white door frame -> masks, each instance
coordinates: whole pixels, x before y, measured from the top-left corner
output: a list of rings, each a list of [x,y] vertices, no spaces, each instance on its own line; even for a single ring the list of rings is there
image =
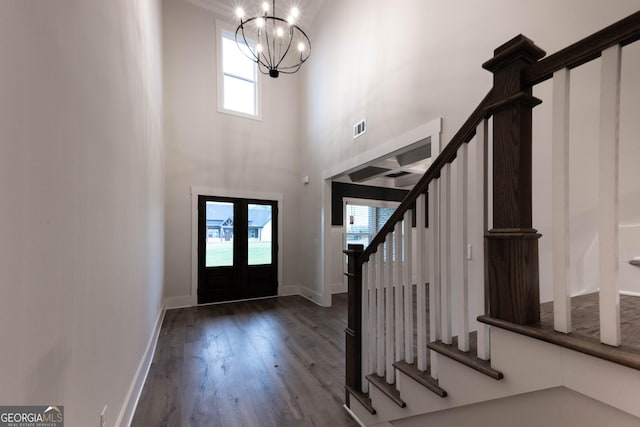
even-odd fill
[[[442,118],[437,118],[375,147],[362,152],[343,162],[322,172],[323,185],[322,196],[322,223],[323,231],[321,241],[321,262],[323,266],[321,281],[323,288],[323,306],[331,307],[331,289],[329,265],[327,261],[330,256],[328,243],[331,237],[331,182],[335,179],[349,173],[380,161],[412,150],[429,142],[432,148],[431,152],[437,155],[440,151],[440,137],[442,126]]]
[[[191,239],[192,243],[191,254],[192,267],[191,278],[191,292],[189,298],[191,306],[197,305],[198,265],[198,199],[200,195],[205,196],[214,196],[236,198],[266,200],[276,201],[278,208],[278,247],[277,262],[278,296],[283,288],[283,250],[284,246],[283,231],[283,204],[284,196],[280,193],[268,193],[234,190],[198,186],[191,186],[192,204],[192,211],[191,222],[192,228]]]

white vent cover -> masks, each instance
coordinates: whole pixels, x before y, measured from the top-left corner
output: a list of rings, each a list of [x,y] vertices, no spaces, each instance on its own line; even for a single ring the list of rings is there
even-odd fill
[[[356,123],[353,127],[353,139],[355,139],[362,135],[366,132],[366,119],[362,119],[362,120]]]

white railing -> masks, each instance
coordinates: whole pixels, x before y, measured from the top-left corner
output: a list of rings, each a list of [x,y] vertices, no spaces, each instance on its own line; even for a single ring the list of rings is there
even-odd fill
[[[600,338],[602,343],[614,346],[621,345],[620,312],[620,293],[618,275],[619,258],[618,253],[618,205],[618,181],[620,165],[619,144],[621,67],[622,47],[615,45],[602,51],[600,59],[600,87],[598,164],[593,166],[598,172],[598,226],[597,230],[599,243],[599,306]],[[568,334],[572,331],[571,320],[571,289],[569,281],[570,235],[570,216],[569,201],[570,195],[569,168],[570,90],[571,72],[567,67],[553,73],[552,159],[553,283],[554,330]]]
[[[487,121],[482,120],[469,144],[462,144],[455,159],[442,168],[440,176],[432,179],[428,186],[428,194],[419,194],[415,204],[416,227],[412,227],[412,210],[408,210],[362,266],[363,275],[362,312],[362,392],[368,392],[367,375],[374,373],[390,384],[395,384],[394,362],[404,361],[438,379],[438,354],[428,350],[427,343],[437,341],[451,345],[453,336],[457,336],[458,349],[467,353],[471,348],[471,333],[475,332],[477,339],[477,358],[488,360],[490,355],[488,326],[475,321],[476,315],[485,314],[484,238],[487,228]],[[472,294],[477,300],[471,301]]]

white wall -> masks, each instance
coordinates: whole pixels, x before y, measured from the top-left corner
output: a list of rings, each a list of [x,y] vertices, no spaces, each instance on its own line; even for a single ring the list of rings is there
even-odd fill
[[[161,310],[163,257],[163,153],[161,123],[160,21],[159,6],[155,0],[85,1],[4,1],[0,4],[0,272],[0,403],[5,404],[64,404],[67,426],[98,426],[100,412],[107,403],[108,426],[116,422]]]
[[[284,251],[284,278],[279,287],[297,286],[299,281],[297,253],[300,246],[298,227],[300,221],[298,192],[302,184],[299,169],[297,75],[283,75],[276,79],[262,77],[262,122],[217,112],[215,18],[232,20],[233,16],[217,16],[211,11],[181,0],[163,0],[163,23],[166,163],[166,223],[165,284],[167,298],[189,296],[191,289],[191,186],[197,186],[243,192],[282,194],[285,202],[278,212],[284,221],[284,241],[280,243],[280,249]]]
[[[312,30],[313,54],[303,72],[302,106],[303,116],[301,174],[310,176],[311,184],[303,189],[301,196],[302,214],[311,226],[301,229],[302,241],[314,243],[302,248],[302,261],[308,287],[321,293],[322,233],[322,171],[434,118],[443,116],[443,142],[447,142],[491,87],[492,75],[480,67],[482,63],[492,57],[494,49],[519,33],[527,35],[550,54],[636,11],[638,7],[636,0],[625,0],[605,5],[598,0],[544,1],[522,1],[492,0],[487,2],[441,1],[371,2],[356,0],[347,2],[328,0],[318,14]],[[368,132],[354,142],[351,137],[352,124],[363,117],[367,118]],[[548,233],[549,218],[536,212],[535,226]],[[535,197],[539,197],[544,180],[536,182]]]

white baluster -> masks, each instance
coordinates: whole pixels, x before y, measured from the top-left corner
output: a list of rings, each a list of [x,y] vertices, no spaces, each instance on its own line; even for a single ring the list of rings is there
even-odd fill
[[[621,47],[617,45],[603,51],[601,59],[601,85],[599,169],[599,270],[600,334],[602,343],[618,347],[621,343],[618,280],[618,182],[619,166],[618,162],[619,146],[619,116],[621,65]]]
[[[553,304],[554,314],[554,330],[566,333],[571,332],[570,286],[568,278],[569,262],[569,145],[569,114],[570,74],[569,69],[565,68],[554,73],[553,80],[552,153],[552,241],[554,300]]]
[[[412,211],[408,209],[404,216],[403,224],[404,232],[403,250],[404,258],[403,280],[404,290],[404,313],[405,335],[405,359],[407,363],[414,363],[414,343],[413,296],[413,281],[412,277],[413,271],[413,262],[412,235],[413,231],[412,222]]]
[[[362,307],[361,336],[361,388],[363,393],[368,393],[368,382],[366,379],[369,369],[369,360],[368,343],[370,332],[370,325],[368,324],[369,302],[369,262],[367,262],[362,265]]]
[[[428,203],[429,233],[430,237],[429,244],[429,283],[429,303],[430,325],[430,341],[433,342],[439,340],[441,336],[440,289],[440,252],[439,247],[440,243],[439,228],[439,195],[438,180],[434,179],[429,183],[428,190]],[[433,378],[438,379],[437,359],[438,357],[436,352],[430,350],[430,373]]]
[[[380,244],[375,254],[377,271],[376,275],[377,279],[376,283],[377,293],[377,311],[376,315],[377,319],[377,355],[376,372],[378,376],[384,376],[385,370],[385,362],[384,358],[385,354],[385,342],[384,319],[384,299],[383,295],[384,291],[384,263],[383,256],[384,248],[383,244]]]
[[[417,368],[423,371],[427,369],[427,358],[426,304],[426,265],[428,261],[425,250],[426,246],[425,213],[425,194],[420,194],[416,201],[416,248],[417,288],[416,297],[417,301],[416,306],[417,314],[416,318],[417,326]]]
[[[440,217],[441,263],[441,304],[442,324],[441,339],[444,344],[452,344],[451,283],[451,261],[450,254],[451,232],[451,164],[447,163],[441,170],[440,189],[440,201],[441,213]]]
[[[368,262],[369,290],[370,297],[369,310],[369,359],[367,374],[373,373],[376,369],[375,362],[376,362],[377,336],[377,299],[376,295],[377,273],[376,262],[377,260],[375,254],[371,254]]]
[[[452,216],[453,224],[452,229],[451,258],[452,272],[452,284],[457,290],[456,294],[457,298],[455,305],[458,327],[458,349],[465,352],[469,351],[469,302],[468,279],[468,265],[466,260],[467,240],[467,191],[468,163],[467,158],[468,144],[463,144],[458,151],[456,159],[452,166],[455,176],[455,190],[452,195]]]
[[[390,232],[386,237],[385,241],[386,251],[385,274],[384,278],[385,282],[385,309],[386,351],[385,355],[386,363],[386,380],[388,384],[393,384],[395,380],[395,371],[393,367],[393,363],[395,359],[394,351],[395,349],[393,319],[394,321],[393,302],[393,259],[392,252],[393,236]]]
[[[403,308],[403,285],[402,278],[403,274],[402,253],[402,222],[400,221],[395,224],[394,231],[395,260],[394,273],[394,288],[395,324],[395,361],[401,361],[404,357],[404,328],[402,308]]]
[[[472,258],[470,267],[469,286],[476,290],[476,305],[478,314],[486,314],[485,291],[485,259],[484,242],[487,229],[487,141],[488,123],[485,119],[476,127],[475,155],[475,177],[472,191],[474,195],[474,205],[470,213],[473,228],[471,232]],[[490,341],[489,326],[478,322],[477,337],[477,357],[483,360],[490,360]]]

